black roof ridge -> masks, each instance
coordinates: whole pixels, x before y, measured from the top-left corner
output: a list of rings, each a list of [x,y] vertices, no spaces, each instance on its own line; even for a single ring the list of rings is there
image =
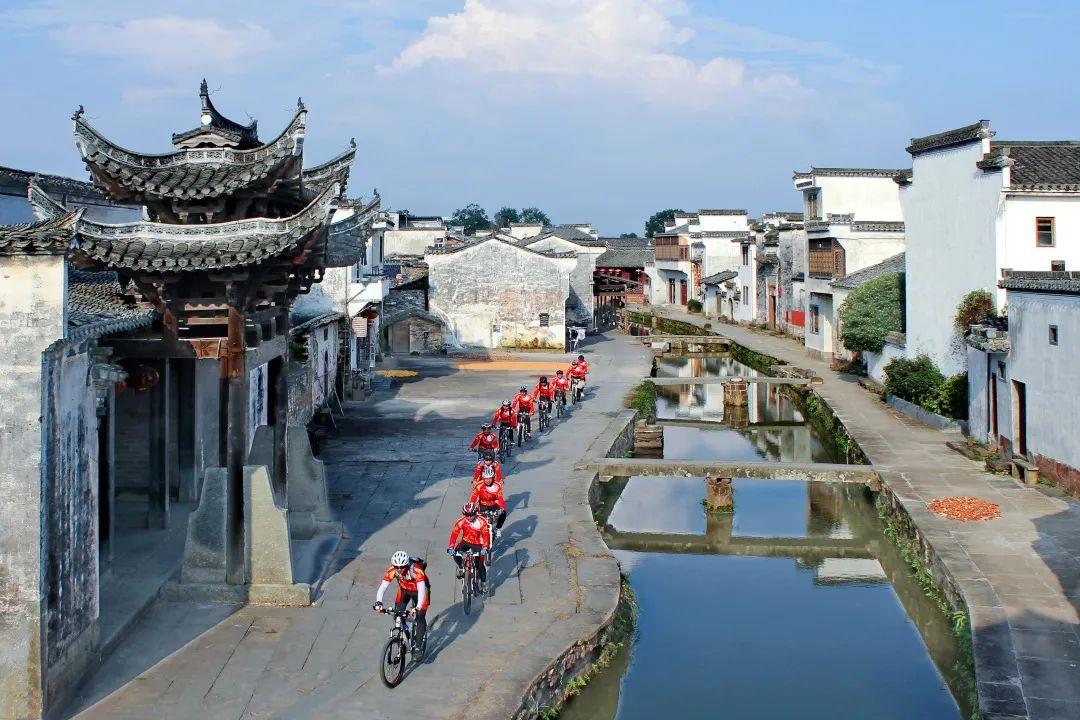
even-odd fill
[[[990,120],[983,119],[968,125],[921,137],[912,137],[906,151],[913,156],[937,150],[954,147],[980,141],[994,136],[994,132],[990,127]]]

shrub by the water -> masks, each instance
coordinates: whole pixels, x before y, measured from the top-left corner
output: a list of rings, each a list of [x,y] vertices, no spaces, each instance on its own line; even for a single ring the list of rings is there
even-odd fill
[[[904,298],[904,273],[892,273],[869,281],[852,291],[841,306],[839,312],[842,330],[842,342],[849,350],[876,353],[881,352],[889,332],[903,332]]]

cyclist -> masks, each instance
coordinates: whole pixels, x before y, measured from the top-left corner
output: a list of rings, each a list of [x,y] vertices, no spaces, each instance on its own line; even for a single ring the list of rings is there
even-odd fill
[[[386,571],[378,588],[373,611],[383,612],[383,599],[385,591],[395,579],[399,584],[394,604],[394,610],[400,612],[408,610],[411,603],[416,618],[414,642],[416,647],[421,647],[426,633],[426,615],[430,599],[430,586],[421,560],[411,557],[403,550],[397,550],[391,557],[390,566]]]
[[[531,417],[535,409],[535,400],[532,394],[529,393],[527,387],[522,385],[514,399],[513,404],[513,410],[516,415],[520,413],[524,415],[525,429],[525,439],[531,438]]]
[[[580,392],[583,395],[587,369],[583,367],[580,360],[574,358],[567,372],[572,382],[581,388]]]
[[[477,506],[478,512],[482,514],[498,510],[494,531],[494,536],[498,538],[507,515],[507,511],[503,487],[500,482],[496,482],[494,476],[486,476],[482,482],[474,486],[470,501]]]
[[[457,520],[450,533],[448,541],[447,553],[451,555],[458,567],[458,577],[463,577],[463,559],[455,554],[467,550],[475,551],[486,556],[490,548],[490,535],[489,524],[486,519],[478,515],[478,507],[470,501],[462,507],[462,517]],[[486,563],[481,561],[476,564],[479,579],[486,593]]]
[[[564,404],[566,404],[570,387],[569,379],[566,376],[563,370],[557,370],[556,375],[552,382],[554,393],[561,393],[562,395]]]
[[[489,451],[485,453],[483,458],[476,466],[473,477],[473,481],[474,487],[489,478],[500,483],[504,483],[504,477],[501,469],[501,465],[495,459],[494,454]]]
[[[578,365],[582,368],[584,373],[587,374],[589,371],[588,363],[584,355],[579,354],[577,358],[578,362]]]
[[[533,397],[543,405],[544,405],[547,413],[550,414],[555,397],[555,389],[546,376],[541,376],[533,392]]]
[[[469,451],[476,451],[482,455],[491,452],[497,452],[499,448],[498,436],[492,430],[492,425],[484,423],[481,427],[481,432],[476,435],[469,447]]]

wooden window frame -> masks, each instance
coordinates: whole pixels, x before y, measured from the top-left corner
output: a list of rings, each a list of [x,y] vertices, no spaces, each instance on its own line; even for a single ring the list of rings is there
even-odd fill
[[[1066,260],[1052,260],[1050,268],[1052,272],[1066,272]]]
[[[1056,246],[1056,225],[1055,218],[1051,216],[1041,216],[1035,218],[1035,233],[1036,247],[1041,248],[1051,248]],[[1049,232],[1050,239],[1050,243],[1043,243],[1040,238],[1044,232]],[[1048,231],[1044,230],[1039,226],[1046,221],[1049,225]]]

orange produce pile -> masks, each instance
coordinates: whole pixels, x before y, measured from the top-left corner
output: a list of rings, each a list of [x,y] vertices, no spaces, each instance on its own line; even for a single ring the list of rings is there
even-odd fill
[[[997,504],[967,496],[957,496],[959,497],[942,498],[934,500],[928,504],[928,509],[937,514],[953,520],[964,521],[990,520],[1001,517],[1001,512]]]

